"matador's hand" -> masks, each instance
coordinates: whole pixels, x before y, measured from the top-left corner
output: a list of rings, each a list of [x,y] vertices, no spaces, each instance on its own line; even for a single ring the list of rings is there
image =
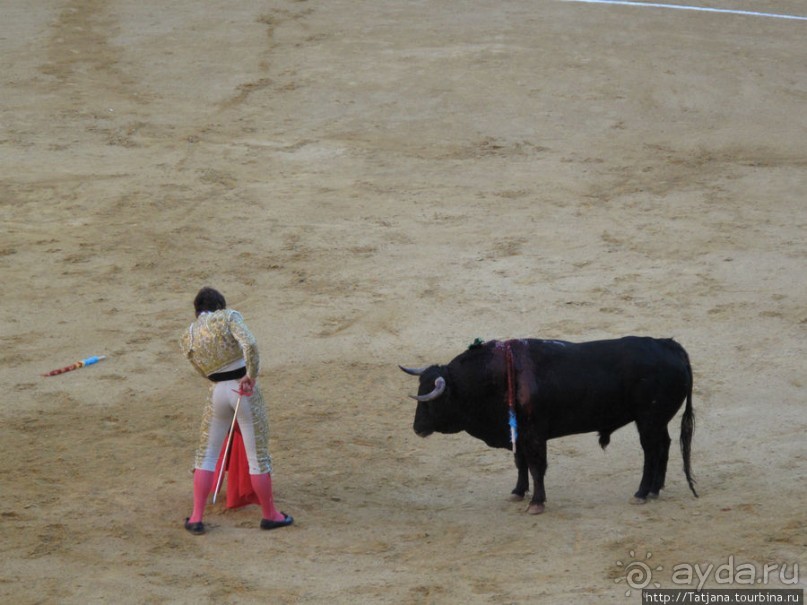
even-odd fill
[[[252,395],[254,390],[255,382],[252,378],[248,376],[244,376],[239,383],[239,393],[244,396],[248,397]]]

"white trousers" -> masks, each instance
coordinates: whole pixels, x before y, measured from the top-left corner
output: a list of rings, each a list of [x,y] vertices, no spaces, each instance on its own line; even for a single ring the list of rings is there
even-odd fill
[[[199,445],[196,455],[195,468],[214,472],[222,446],[226,439],[232,422],[238,397],[239,380],[231,380],[212,384],[210,389],[208,404],[203,415]],[[238,409],[237,420],[244,444],[249,464],[249,474],[262,474],[271,472],[271,457],[268,450],[269,433],[267,412],[260,389],[256,383],[252,396],[242,396]]]

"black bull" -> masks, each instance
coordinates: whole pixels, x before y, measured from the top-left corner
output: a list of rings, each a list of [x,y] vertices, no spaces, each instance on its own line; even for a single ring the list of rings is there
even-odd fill
[[[681,423],[680,441],[684,473],[690,488],[696,497],[690,463],[690,453],[694,422],[692,403],[692,373],[687,352],[674,340],[643,337],[626,338],[579,343],[532,339],[496,341],[473,345],[446,365],[433,365],[420,369],[400,368],[420,378],[418,400],[413,429],[419,435],[425,437],[435,432],[454,433],[465,431],[494,448],[513,448],[508,420],[510,407],[514,410],[517,424],[515,457],[519,477],[512,493],[521,500],[529,489],[528,470],[533,480],[534,490],[528,511],[535,514],[543,512],[545,499],[544,477],[547,466],[547,441],[556,437],[597,431],[602,449],[608,445],[611,433],[630,422],[636,422],[644,455],[644,466],[640,486],[635,495],[636,503],[656,497],[664,486],[671,440],[667,426],[685,400],[686,404]]]

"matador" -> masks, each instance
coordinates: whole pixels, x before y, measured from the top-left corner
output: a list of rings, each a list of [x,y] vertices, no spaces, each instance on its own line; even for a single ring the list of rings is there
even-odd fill
[[[211,383],[208,400],[201,423],[200,438],[194,465],[193,496],[193,512],[185,521],[185,529],[196,535],[206,533],[203,516],[208,497],[213,487],[218,456],[235,416],[242,436],[249,466],[250,481],[262,508],[261,529],[272,529],[292,525],[293,517],[275,509],[271,479],[272,463],[268,447],[269,429],[267,411],[257,380],[260,359],[256,340],[238,311],[227,308],[224,296],[213,288],[205,287],[199,291],[194,301],[196,318],[180,339],[181,350],[196,370]]]

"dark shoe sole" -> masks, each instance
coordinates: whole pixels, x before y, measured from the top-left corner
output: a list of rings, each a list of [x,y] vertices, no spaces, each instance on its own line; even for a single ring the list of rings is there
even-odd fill
[[[260,528],[263,530],[271,530],[275,529],[289,526],[293,524],[293,518],[285,513],[281,511],[281,514],[284,515],[284,519],[281,521],[271,521],[266,519],[262,519],[260,523]]]
[[[186,530],[195,535],[201,535],[205,533],[205,525],[201,522],[190,523],[188,517],[185,520],[184,526]]]

